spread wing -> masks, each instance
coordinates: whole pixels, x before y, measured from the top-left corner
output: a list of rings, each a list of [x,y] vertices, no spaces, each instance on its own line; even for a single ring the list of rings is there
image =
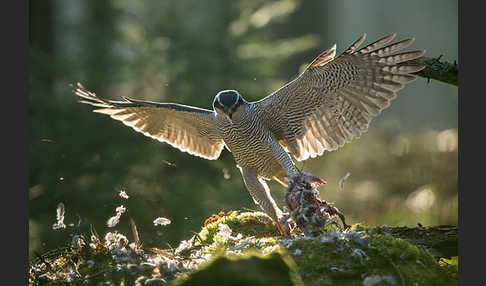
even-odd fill
[[[299,161],[320,155],[325,151],[331,151],[336,149],[367,131],[370,121],[390,105],[390,101],[396,97],[396,92],[415,79],[412,73],[422,70],[423,66],[413,65],[407,61],[421,57],[426,51],[396,52],[409,46],[415,40],[412,38],[389,44],[394,38],[395,34],[387,36],[357,51],[358,46],[364,41],[366,33],[342,54],[335,59],[336,45],[319,55],[306,69],[300,76],[265,98],[255,103],[257,107],[280,144]]]
[[[139,132],[158,141],[165,142],[182,151],[207,159],[217,159],[219,156],[224,146],[224,142],[216,128],[214,121],[214,112],[209,110],[177,104],[143,101],[125,98],[125,101],[114,101],[108,100],[98,97],[93,93],[86,90],[82,85],[78,83],[75,93],[81,98],[80,102],[92,105],[99,108],[92,111],[100,113],[106,114]]]

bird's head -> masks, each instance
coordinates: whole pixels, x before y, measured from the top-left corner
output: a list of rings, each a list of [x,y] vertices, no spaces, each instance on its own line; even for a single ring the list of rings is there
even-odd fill
[[[226,116],[229,120],[231,122],[239,117],[242,105],[246,102],[244,100],[241,96],[236,90],[225,90],[219,92],[215,97],[213,103],[213,107],[214,111],[221,115]]]

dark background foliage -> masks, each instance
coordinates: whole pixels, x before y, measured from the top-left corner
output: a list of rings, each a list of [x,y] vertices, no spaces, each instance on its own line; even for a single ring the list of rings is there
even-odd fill
[[[91,107],[79,104],[69,85],[78,81],[101,96],[115,100],[125,96],[140,99],[180,103],[209,108],[215,94],[222,89],[236,89],[250,100],[260,99],[295,77],[315,56],[337,42],[338,55],[363,33],[368,33],[368,42],[395,31],[399,37],[417,37],[413,49],[426,49],[429,57],[443,55],[442,60],[457,60],[457,1],[304,1],[294,0],[272,1],[251,0],[167,1],[118,1],[30,0],[29,5],[29,223],[30,251],[42,251],[69,241],[72,233],[88,233],[91,223],[101,235],[108,231],[106,220],[115,214],[115,208],[122,204],[129,209],[115,229],[129,234],[128,214],[136,221],[143,245],[162,247],[188,238],[212,214],[224,210],[256,208],[244,185],[230,153],[224,150],[219,160],[209,161],[195,157],[149,138],[105,116],[91,113]],[[458,95],[456,86],[420,78],[400,92],[393,105],[372,122],[368,133],[338,150],[297,165],[329,181],[328,185],[320,188],[321,197],[335,203],[352,223],[411,225],[457,224],[457,114]],[[59,202],[65,204],[67,229],[52,230]],[[154,226],[151,221],[160,216],[170,218],[173,223],[166,227]],[[283,188],[271,182],[272,194],[282,206]],[[352,173],[341,191],[336,182],[348,172]],[[117,195],[121,189],[131,197],[126,201]]]

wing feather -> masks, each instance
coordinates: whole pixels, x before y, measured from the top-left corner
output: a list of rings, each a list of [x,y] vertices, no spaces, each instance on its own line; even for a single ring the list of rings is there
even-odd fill
[[[263,118],[279,142],[299,161],[321,155],[326,151],[335,150],[367,131],[370,121],[380,114],[382,110],[388,107],[398,91],[417,78],[410,73],[421,71],[425,67],[408,62],[421,57],[426,52],[421,50],[396,53],[414,43],[414,38],[406,39],[390,44],[397,34],[392,34],[382,38],[362,48],[358,49],[365,39],[366,33],[335,59],[335,45],[318,56],[299,77],[260,101],[255,102]]]
[[[159,141],[167,143],[176,148],[184,152],[207,159],[213,160],[218,158],[224,146],[224,142],[216,128],[214,121],[214,112],[209,110],[177,104],[167,103],[160,103],[148,101],[144,101],[127,98],[123,101],[117,101],[107,100],[99,97],[95,94],[86,90],[82,85],[78,83],[75,93],[80,97],[80,102],[94,106],[98,108],[92,111],[99,113],[108,115],[113,119],[121,121],[123,124],[132,128],[136,131]]]

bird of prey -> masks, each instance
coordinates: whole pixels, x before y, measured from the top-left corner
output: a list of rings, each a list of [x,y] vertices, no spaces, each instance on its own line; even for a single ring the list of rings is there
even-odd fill
[[[286,177],[293,178],[300,173],[291,156],[300,161],[322,155],[326,151],[333,151],[367,131],[369,124],[396,96],[396,92],[415,79],[413,73],[421,70],[425,67],[408,62],[424,55],[424,50],[409,51],[396,53],[414,43],[414,37],[391,43],[397,34],[388,35],[358,50],[367,35],[363,35],[337,57],[335,44],[312,61],[299,76],[263,99],[253,102],[247,101],[237,90],[222,90],[214,97],[212,110],[172,103],[159,103],[128,98],[118,101],[104,99],[87,90],[79,82],[75,91],[81,102],[97,107],[94,112],[105,114],[131,127],[136,131],[193,155],[212,160],[217,159],[225,146],[231,152],[242,175],[246,187],[254,200],[277,224],[278,228],[283,231],[279,221],[283,214],[272,197],[265,181],[273,179],[284,185]]]

